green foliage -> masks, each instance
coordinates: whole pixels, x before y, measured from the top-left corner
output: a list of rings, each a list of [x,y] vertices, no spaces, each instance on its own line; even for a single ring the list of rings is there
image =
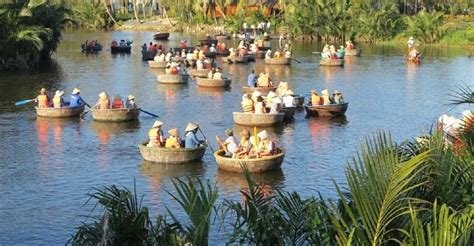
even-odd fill
[[[429,13],[423,10],[419,12],[417,16],[411,17],[406,17],[407,30],[406,32],[407,36],[412,36],[417,37],[417,39],[421,40],[427,43],[432,43],[436,42],[442,38],[446,31],[442,26],[444,22],[443,17],[444,14],[441,12],[437,12]]]
[[[91,1],[79,1],[70,4],[72,12],[72,16],[75,23],[75,26],[84,29],[94,30],[99,29],[109,29],[113,24],[112,20],[109,17],[106,11],[105,7],[101,2]]]

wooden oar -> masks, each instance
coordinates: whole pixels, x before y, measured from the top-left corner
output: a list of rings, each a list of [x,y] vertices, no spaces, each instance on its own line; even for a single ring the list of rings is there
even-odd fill
[[[91,111],[90,109],[85,111],[84,111],[80,114],[80,118],[83,119],[85,118],[83,117]]]
[[[31,102],[35,100],[36,99],[26,99],[28,100],[24,100],[16,102],[15,101],[15,106],[21,106]]]
[[[86,101],[82,99],[82,98],[81,96],[81,100],[87,107],[91,108],[91,107]]]
[[[302,62],[294,58],[291,59],[297,62],[297,63],[301,63]]]
[[[214,151],[210,143],[206,137],[205,135],[199,127],[198,129],[199,131],[203,136],[209,147],[214,154]]]
[[[150,112],[146,111],[142,109],[139,109],[140,111],[153,117],[159,117],[159,116]]]

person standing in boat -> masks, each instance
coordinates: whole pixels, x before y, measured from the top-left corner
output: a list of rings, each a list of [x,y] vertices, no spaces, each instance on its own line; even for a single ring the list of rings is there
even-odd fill
[[[337,90],[336,90],[333,95],[333,100],[335,104],[342,104],[344,103],[344,99],[341,92]]]
[[[168,131],[169,136],[170,135],[166,140],[165,147],[168,148],[181,148],[181,140],[179,137],[179,132],[177,128],[173,128]]]
[[[152,127],[149,131],[148,133],[149,137],[149,141],[147,145],[149,147],[159,147],[164,146],[165,142],[164,136],[162,129],[163,122],[156,120],[158,121],[155,121]]]
[[[254,87],[256,86],[256,82],[257,78],[256,77],[255,72],[252,68],[252,70],[248,77],[247,82],[247,86],[250,87]]]
[[[81,106],[83,105],[83,101],[80,95],[80,89],[76,88],[74,88],[72,92],[71,99],[70,97],[69,107],[76,107]]]
[[[227,137],[224,141],[219,138],[219,136],[216,136],[216,140],[221,150],[222,148],[225,152],[225,156],[230,157],[231,157],[236,153],[237,149],[237,144],[235,139],[233,135],[233,131],[230,129],[224,130]]]
[[[203,142],[197,138],[196,134],[199,128],[199,126],[198,125],[191,122],[189,122],[185,130],[185,148],[196,148]]]
[[[128,108],[132,109],[137,108],[137,106],[135,100],[135,96],[131,95],[128,95],[127,100],[125,104],[126,108]]]
[[[53,100],[53,107],[55,108],[59,108],[64,107],[64,100],[62,96],[64,95],[64,91],[57,90],[55,93],[55,97],[54,95],[52,102]]]
[[[99,99],[97,103],[96,102],[96,107],[99,109],[110,109],[110,100],[108,94],[105,92],[101,92],[99,95]]]
[[[39,108],[43,108],[50,107],[51,103],[50,97],[49,97],[46,89],[44,88],[43,87],[40,91],[40,95],[37,96],[35,100],[36,103],[38,103],[37,107]]]

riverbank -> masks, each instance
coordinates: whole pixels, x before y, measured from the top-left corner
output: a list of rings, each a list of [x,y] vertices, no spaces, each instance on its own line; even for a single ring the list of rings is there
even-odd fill
[[[119,26],[114,29],[119,30],[144,30],[164,32],[176,32],[193,34],[206,33],[217,33],[226,31],[223,25],[216,24],[212,25],[206,24],[198,24],[184,23],[179,21],[174,18],[154,18],[152,19],[147,19],[139,22],[135,20],[129,20],[125,22]]]

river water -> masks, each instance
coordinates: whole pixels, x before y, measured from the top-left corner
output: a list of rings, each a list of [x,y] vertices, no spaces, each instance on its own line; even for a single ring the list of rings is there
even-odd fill
[[[258,72],[267,70],[275,81],[288,81],[296,93],[306,94],[312,89],[340,90],[350,104],[344,120],[306,119],[303,111],[297,112],[294,122],[268,129],[274,139],[287,150],[281,171],[255,176],[256,181],[278,188],[299,192],[304,196],[317,196],[319,191],[324,198],[336,198],[334,182],[344,187],[345,182],[344,167],[365,137],[381,129],[391,131],[395,140],[402,141],[427,131],[440,114],[448,112],[457,116],[467,108],[447,105],[451,91],[461,84],[473,86],[474,62],[462,48],[425,47],[421,50],[424,57],[421,67],[403,61],[405,47],[383,46],[363,47],[362,57],[347,58],[345,68],[318,67],[319,56],[311,53],[321,48],[315,43],[295,43],[294,57],[299,60],[288,67],[266,66],[260,61],[246,65],[220,65],[232,79],[231,90],[213,90],[197,88],[194,80],[185,86],[158,85],[156,78],[157,73],[141,61],[140,44],[151,41],[152,32],[135,31],[111,32],[67,32],[55,56],[56,65],[46,71],[31,73],[0,74],[0,148],[3,157],[0,161],[0,244],[64,244],[91,209],[91,204],[83,205],[88,200],[86,194],[95,188],[115,184],[132,189],[135,181],[138,194],[144,194],[144,204],[149,207],[152,215],[165,212],[164,205],[180,216],[182,212],[166,191],[173,191],[170,177],[198,177],[216,183],[220,194],[219,199],[242,199],[238,191],[246,186],[242,176],[217,170],[211,151],[207,151],[201,163],[176,166],[163,166],[142,161],[137,145],[146,139],[148,131],[155,119],[142,114],[139,122],[120,124],[94,122],[89,116],[84,119],[51,119],[37,118],[33,106],[15,107],[13,102],[34,97],[42,86],[52,91],[63,89],[68,95],[75,86],[81,88],[83,99],[94,104],[100,91],[106,91],[111,95],[135,95],[138,103],[146,110],[160,115],[166,130],[178,126],[182,132],[189,121],[197,122],[211,141],[218,134],[223,137],[225,128],[233,128],[236,132],[243,128],[233,125],[232,112],[240,110],[241,86],[246,84],[246,78],[252,67]],[[111,55],[106,46],[98,55],[85,55],[80,52],[80,43],[86,40],[97,39],[106,44],[113,39],[132,39],[134,46],[131,54]],[[194,43],[201,37],[172,34],[169,41],[163,42],[166,47],[175,47],[182,38]],[[226,237],[213,226],[211,244],[222,243]]]

